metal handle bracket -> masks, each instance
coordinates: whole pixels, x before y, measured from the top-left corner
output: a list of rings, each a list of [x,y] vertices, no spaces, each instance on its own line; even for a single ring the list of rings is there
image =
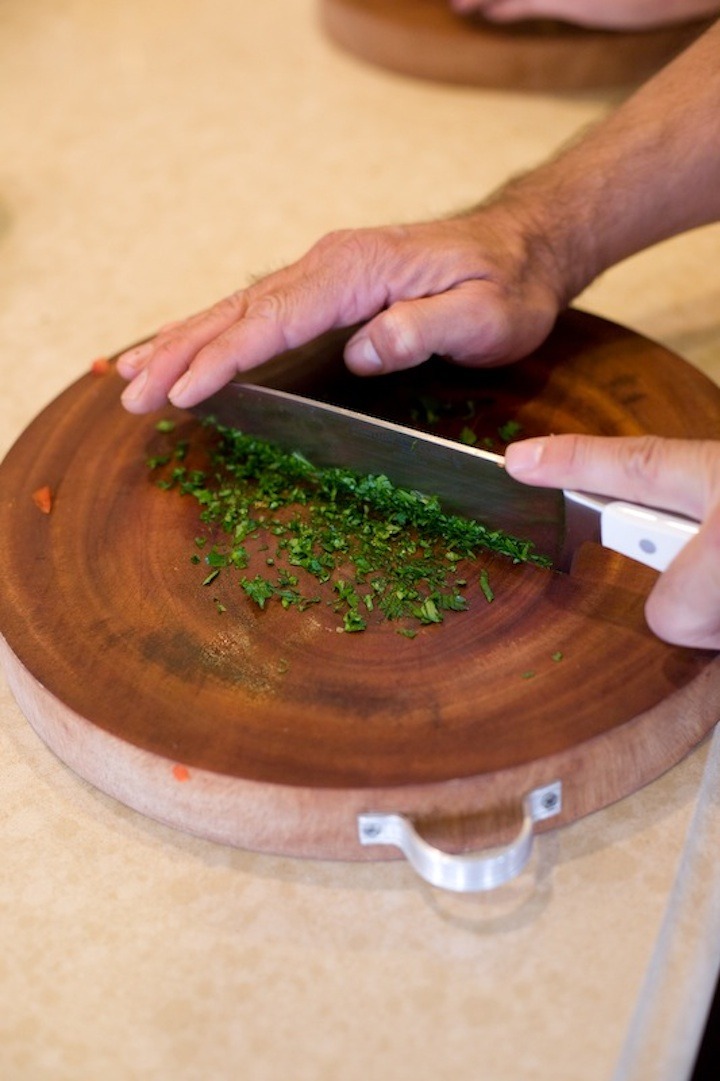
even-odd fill
[[[417,831],[411,819],[406,815],[382,812],[360,813],[357,818],[359,838],[361,845],[381,844],[398,847],[419,876],[432,885],[456,892],[475,892],[492,890],[519,875],[529,860],[534,838],[533,823],[558,815],[562,809],[562,782],[556,781],[530,791],[522,800],[523,820],[517,836],[506,846],[488,853],[453,854],[444,852],[426,841]]]

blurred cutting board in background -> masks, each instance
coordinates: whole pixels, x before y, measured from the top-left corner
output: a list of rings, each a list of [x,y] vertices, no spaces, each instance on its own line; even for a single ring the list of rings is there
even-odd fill
[[[158,417],[130,417],[119,404],[122,381],[111,366],[106,374],[87,373],[39,413],[0,464],[0,548],[4,557],[0,620],[7,677],[25,715],[48,746],[82,778],[147,815],[215,841],[290,855],[353,859],[386,858],[395,851],[360,848],[354,819],[361,810],[400,811],[426,820],[425,833],[440,844],[462,847],[488,842],[501,827],[487,823],[487,809],[517,807],[524,792],[561,779],[564,811],[550,825],[569,822],[636,790],[679,761],[715,724],[720,696],[720,661],[711,653],[668,646],[648,632],[642,610],[655,573],[594,546],[585,547],[571,576],[483,555],[468,571],[470,609],[406,639],[386,620],[359,634],[340,633],[329,603],[302,612],[271,605],[262,611],[246,599],[230,572],[205,589],[206,566],[191,563],[201,525],[195,500],[159,490],[145,464],[170,438],[156,427]],[[414,403],[431,397],[449,403],[434,430],[452,436],[471,402],[476,423],[497,442],[499,429],[511,419],[523,435],[560,431],[710,437],[720,431],[720,389],[670,351],[624,328],[578,311],[569,311],[536,354],[510,367],[474,371],[437,360],[411,372],[374,380],[351,377],[339,361],[343,336],[323,343],[339,375],[327,385],[334,398],[413,424]],[[271,366],[285,386],[319,348],[314,343]],[[193,416],[167,408],[178,433],[200,443],[211,437]],[[30,494],[46,484],[53,490],[52,511],[42,514]],[[496,598],[488,604],[478,583],[480,567],[487,567]]]
[[[320,23],[331,40],[359,58],[404,75],[471,86],[536,91],[566,91],[640,84],[696,38],[713,20],[696,20],[661,28],[638,31],[592,30],[552,20],[534,20],[503,27],[491,24],[478,15],[458,16],[451,11],[446,0],[319,0]]]

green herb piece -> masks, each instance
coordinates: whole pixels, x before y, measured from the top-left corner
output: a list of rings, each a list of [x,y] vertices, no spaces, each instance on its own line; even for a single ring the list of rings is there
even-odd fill
[[[515,420],[509,420],[497,429],[500,437],[504,442],[511,442],[522,429],[522,424]]]
[[[154,470],[167,464],[171,460],[171,456],[168,454],[151,457],[147,459],[146,464],[150,470]]]
[[[343,629],[347,632],[357,632],[365,630],[367,625],[362,616],[356,610],[352,609],[343,614]]]
[[[266,579],[257,574],[252,580],[245,577],[241,579],[241,585],[247,596],[257,604],[262,610],[266,603],[274,594],[275,590],[272,584]]]
[[[466,445],[474,445],[478,442],[478,438],[474,431],[469,426],[464,426],[459,434],[459,441]]]
[[[436,602],[431,596],[424,600],[422,604],[413,610],[413,614],[419,619],[421,623],[440,623],[443,619],[442,613],[438,609]]]
[[[494,599],[494,592],[490,584],[487,569],[483,568],[480,573],[479,581],[481,589],[488,603],[491,603]]]
[[[537,673],[533,670],[528,670],[522,674],[522,679],[527,680],[534,678]]]
[[[437,399],[426,394],[418,399],[419,408],[413,411],[414,417],[431,426],[437,423],[440,419],[443,408],[443,404]]]
[[[551,659],[555,662],[559,662],[564,659],[564,655],[562,651],[556,651],[551,655]]]
[[[205,561],[208,566],[220,568],[227,566],[228,560],[228,556],[224,553],[219,552],[215,547],[205,556]]]
[[[160,419],[155,426],[156,430],[161,433],[172,433],[175,429],[175,422],[170,419]]]

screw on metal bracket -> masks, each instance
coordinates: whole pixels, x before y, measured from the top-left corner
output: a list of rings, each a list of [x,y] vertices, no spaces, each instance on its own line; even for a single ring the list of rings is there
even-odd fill
[[[533,819],[537,821],[552,817],[560,813],[562,809],[562,782],[557,781],[550,784],[534,790],[530,793]]]

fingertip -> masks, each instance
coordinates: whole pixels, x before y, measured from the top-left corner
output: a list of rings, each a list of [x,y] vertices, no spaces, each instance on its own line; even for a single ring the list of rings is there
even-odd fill
[[[143,411],[142,398],[148,379],[147,370],[143,370],[133,378],[121,395],[121,401],[124,407],[130,412],[137,413]]]
[[[517,479],[523,480],[532,476],[537,472],[543,458],[547,442],[545,437],[522,440],[511,444],[505,450],[505,465],[507,472]]]
[[[193,379],[189,370],[182,375],[170,389],[168,393],[168,398],[171,403],[179,408],[184,408],[188,405],[195,404],[192,400],[192,387]]]

